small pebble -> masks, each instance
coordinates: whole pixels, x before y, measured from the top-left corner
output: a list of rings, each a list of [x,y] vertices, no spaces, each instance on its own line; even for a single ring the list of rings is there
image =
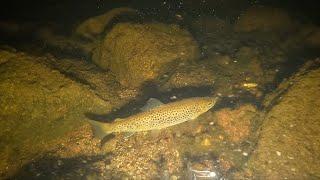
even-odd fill
[[[209,175],[209,177],[217,177],[217,176],[216,172],[210,172]]]
[[[58,166],[64,165],[63,164],[62,160],[58,160],[57,163]]]
[[[178,177],[174,175],[170,177],[170,180],[177,180],[178,178]]]
[[[281,156],[281,152],[277,151],[276,150],[276,154],[279,156]]]
[[[206,138],[201,141],[201,145],[206,146],[210,146],[212,144],[210,140],[211,139]]]
[[[177,97],[175,96],[173,96],[169,98],[172,99],[170,100],[177,99]]]
[[[248,156],[248,153],[247,152],[243,152],[242,155],[244,156]]]
[[[288,159],[293,160],[294,158],[295,157],[288,156],[287,155]]]

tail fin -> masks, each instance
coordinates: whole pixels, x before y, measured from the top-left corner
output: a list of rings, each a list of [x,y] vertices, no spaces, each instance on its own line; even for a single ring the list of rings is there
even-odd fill
[[[98,138],[98,139],[102,140],[108,135],[112,133],[111,129],[111,125],[107,123],[104,123],[92,120],[87,120],[90,124],[92,126],[94,137]]]

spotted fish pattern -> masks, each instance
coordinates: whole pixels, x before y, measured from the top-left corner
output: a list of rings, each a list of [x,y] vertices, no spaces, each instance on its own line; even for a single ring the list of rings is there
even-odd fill
[[[153,101],[148,104],[153,108],[148,108],[143,112],[133,115],[123,119],[117,119],[111,123],[103,123],[95,121],[89,120],[89,122],[93,127],[94,133],[98,138],[102,138],[108,134],[115,132],[135,132],[152,130],[161,129],[185,122],[196,118],[200,115],[206,112],[214,106],[218,98],[216,97],[193,97],[170,103],[164,104],[157,100],[152,100],[157,101],[155,106]]]

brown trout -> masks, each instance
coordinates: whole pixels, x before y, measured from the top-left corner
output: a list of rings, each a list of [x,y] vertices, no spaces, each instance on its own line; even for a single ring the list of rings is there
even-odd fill
[[[165,104],[154,98],[149,99],[146,105],[142,108],[143,112],[133,115],[123,119],[117,118],[114,122],[110,123],[106,123],[90,120],[87,121],[92,125],[95,137],[102,139],[107,135],[114,132],[121,132],[132,133],[141,131],[156,130],[166,128],[178,124],[182,123],[186,121],[195,119],[200,115],[206,112],[214,106],[218,98],[219,97],[195,97]]]

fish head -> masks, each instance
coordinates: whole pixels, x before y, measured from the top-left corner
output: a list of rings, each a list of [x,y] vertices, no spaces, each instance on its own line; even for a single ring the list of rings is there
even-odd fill
[[[199,100],[198,107],[200,108],[202,112],[205,112],[212,108],[216,103],[218,99],[218,97],[204,97],[200,99]]]

